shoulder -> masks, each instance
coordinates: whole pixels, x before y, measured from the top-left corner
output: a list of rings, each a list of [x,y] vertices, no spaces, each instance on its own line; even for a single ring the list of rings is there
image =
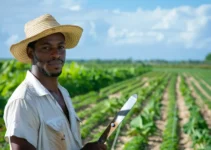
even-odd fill
[[[4,113],[5,113],[9,111],[19,111],[17,110],[28,112],[36,112],[36,103],[35,98],[37,97],[36,93],[33,92],[32,88],[28,82],[24,80],[15,90],[11,96],[8,100],[8,101],[4,109]]]
[[[15,101],[20,100],[24,100],[30,102],[32,102],[32,99],[36,97],[37,96],[35,92],[33,92],[33,88],[30,84],[30,83],[25,80],[15,89],[15,90],[12,94],[7,103],[9,104]]]

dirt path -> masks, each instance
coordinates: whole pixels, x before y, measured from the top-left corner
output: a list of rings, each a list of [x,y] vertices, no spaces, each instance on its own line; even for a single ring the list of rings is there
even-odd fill
[[[211,96],[203,89],[196,79],[192,77],[188,77],[188,79],[194,83],[196,87],[200,90],[202,94],[210,100],[211,100]],[[186,75],[186,77],[187,77],[187,76]]]
[[[117,91],[119,92],[116,92],[112,94],[110,94],[109,97],[108,95],[109,99],[116,98],[121,98],[122,94],[121,91]],[[148,79],[149,78],[145,77],[141,80],[141,82],[145,82],[142,86],[142,88],[149,86]]]
[[[116,92],[118,93],[111,94],[109,95],[109,99],[116,98],[120,98],[122,96],[121,92]]]
[[[133,137],[127,135],[126,131],[129,131],[130,127],[128,123],[127,125],[126,123],[124,131],[121,133],[122,134],[118,136],[118,140],[116,145],[115,148],[116,146],[115,150],[123,150],[124,144],[130,141]]]
[[[133,137],[127,135],[127,130],[128,132],[130,128],[129,123],[124,126],[126,127],[122,127],[120,131],[121,131],[119,136],[118,137],[117,143],[115,147],[116,147],[115,150],[122,150],[124,146],[124,144],[130,141]],[[146,77],[142,79],[143,81],[144,82],[145,82],[142,87],[143,88],[145,88],[150,85],[148,83],[148,78]],[[132,118],[136,117],[137,116],[133,116]],[[141,105],[143,106],[146,104]]]
[[[201,82],[210,90],[211,90],[211,86],[202,79],[200,79]]]
[[[128,136],[127,137],[126,132],[123,132],[118,138],[118,144],[120,141],[121,145],[120,143],[116,150],[122,150],[124,145],[123,143],[126,143],[132,138]],[[98,134],[100,131],[105,130],[105,129],[109,123],[110,123],[113,118],[110,118],[106,121],[101,125],[100,125],[95,129],[94,129],[91,131],[92,135]],[[120,91],[117,92],[109,95],[109,99],[114,98],[120,98],[122,95]],[[143,78],[141,82],[145,82],[142,87],[146,87],[150,84],[146,84],[148,80],[148,78]],[[84,138],[83,143],[86,143],[90,141],[91,139],[92,141],[92,137],[91,135],[89,136],[85,139]],[[124,128],[123,126],[122,129],[125,128],[124,130],[128,131],[130,127],[129,128],[129,124],[126,124]],[[86,121],[86,117],[83,121],[84,124]]]
[[[179,144],[179,149],[182,150],[193,150],[193,148],[191,148],[192,142],[191,138],[186,134],[184,133],[183,129],[184,123],[185,125],[188,121],[190,117],[190,114],[188,108],[186,107],[184,99],[180,91],[179,87],[181,80],[180,76],[178,76],[176,86],[177,103],[178,110],[179,116],[180,135]]]
[[[91,141],[92,140],[93,140],[91,136],[91,135],[95,135],[105,130],[107,126],[112,120],[114,118],[110,117],[109,117],[107,121],[93,129],[94,130],[90,131],[91,134],[90,135],[86,137],[87,138],[83,140],[83,144],[85,144]]]
[[[145,77],[144,79],[143,77],[143,82],[145,82],[143,86],[143,88],[149,86],[149,81],[148,83],[149,78]]]
[[[191,80],[190,78],[186,76],[186,80],[188,85],[190,88],[192,92],[192,94],[191,92],[192,96],[197,100],[195,101],[197,105],[201,108],[200,111],[207,124],[210,130],[211,128],[211,111],[208,107],[203,101],[203,100],[200,96],[196,94],[196,92],[191,84]]]
[[[156,125],[157,129],[155,134],[154,135],[149,137],[148,140],[148,145],[146,149],[147,150],[159,150],[160,148],[160,146],[162,142],[162,134],[165,128],[167,116],[168,112],[167,114],[168,98],[168,93],[167,89],[165,89],[162,100],[161,101],[162,106],[161,107],[161,119],[156,121]]]

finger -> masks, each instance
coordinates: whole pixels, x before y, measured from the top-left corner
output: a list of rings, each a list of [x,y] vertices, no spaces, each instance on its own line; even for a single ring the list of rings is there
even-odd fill
[[[104,144],[101,144],[100,147],[102,150],[106,150],[107,148],[108,147]]]

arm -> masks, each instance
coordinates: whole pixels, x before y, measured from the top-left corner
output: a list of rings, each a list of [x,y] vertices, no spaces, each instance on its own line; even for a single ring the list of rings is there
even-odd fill
[[[38,116],[31,106],[30,107],[29,103],[22,99],[17,99],[10,103],[5,107],[4,116],[5,124],[7,129],[6,132],[5,137],[6,141],[8,141],[12,150],[20,150],[27,149],[31,150],[30,146],[31,147],[36,148],[37,144],[39,125],[39,120]],[[27,148],[24,147],[26,146]]]
[[[11,146],[12,150],[21,150],[25,149],[30,150],[36,150],[36,148],[26,140],[22,138],[19,138],[15,136],[11,136],[13,137],[10,137]]]

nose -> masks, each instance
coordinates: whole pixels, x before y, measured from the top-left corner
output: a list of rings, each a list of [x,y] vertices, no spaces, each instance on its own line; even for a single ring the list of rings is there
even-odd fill
[[[53,56],[57,58],[59,58],[61,55],[61,53],[58,48],[52,48],[51,52],[51,56]]]

